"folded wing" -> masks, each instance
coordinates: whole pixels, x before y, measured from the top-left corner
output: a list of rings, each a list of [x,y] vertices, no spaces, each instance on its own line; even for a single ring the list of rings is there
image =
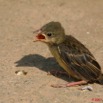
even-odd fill
[[[75,45],[74,47],[72,46],[70,45],[72,44],[69,44],[65,45],[59,45],[58,48],[60,50],[58,50],[60,54],[62,59],[68,67],[68,69],[70,69],[79,77],[86,80],[93,81],[97,80],[97,79],[101,73],[101,69],[98,63],[92,55],[88,50],[89,49],[87,49],[83,46],[84,47],[80,47]]]

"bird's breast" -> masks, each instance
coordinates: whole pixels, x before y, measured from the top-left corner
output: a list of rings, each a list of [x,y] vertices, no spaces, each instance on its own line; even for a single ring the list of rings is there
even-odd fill
[[[50,50],[52,54],[55,58],[59,64],[68,74],[69,75],[74,76],[74,77],[79,79],[71,69],[69,69],[69,68],[65,62],[63,60],[59,52],[59,46],[49,46],[49,50]]]

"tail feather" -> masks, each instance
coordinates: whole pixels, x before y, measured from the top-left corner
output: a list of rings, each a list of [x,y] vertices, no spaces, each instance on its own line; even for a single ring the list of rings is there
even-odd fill
[[[98,79],[97,82],[98,83],[102,85],[103,85],[103,74],[101,74]]]

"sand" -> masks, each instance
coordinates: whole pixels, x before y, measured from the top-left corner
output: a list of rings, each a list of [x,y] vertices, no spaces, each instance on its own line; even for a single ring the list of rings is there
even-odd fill
[[[93,91],[87,91],[89,90],[83,91],[78,89],[85,86],[80,86],[64,88],[53,88],[49,85],[54,84],[64,84],[70,81],[68,77],[60,76],[59,77],[51,75],[47,75],[47,72],[51,70],[60,69],[59,65],[57,63],[49,51],[47,46],[45,44],[38,42],[34,43],[33,40],[34,36],[33,31],[37,30],[43,25],[51,21],[60,21],[63,26],[67,35],[72,35],[84,44],[94,55],[97,60],[101,66],[103,72],[103,0],[0,0],[0,103],[103,103],[103,86],[95,83],[93,84],[87,84],[93,87]],[[17,73],[18,71],[22,71],[18,74]],[[26,73],[22,73],[23,70]]]

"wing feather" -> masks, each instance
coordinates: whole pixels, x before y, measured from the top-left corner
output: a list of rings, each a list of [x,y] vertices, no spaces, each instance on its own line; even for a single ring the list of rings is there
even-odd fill
[[[96,80],[99,76],[101,72],[101,69],[98,63],[93,56],[86,48],[81,48],[85,50],[81,52],[80,53],[80,48],[78,48],[78,46],[75,48],[69,45],[59,45],[59,52],[63,61],[65,62],[68,67],[68,69],[71,69],[75,74],[76,72],[76,75],[80,78],[85,79],[91,81]],[[86,53],[85,51],[86,49]]]

